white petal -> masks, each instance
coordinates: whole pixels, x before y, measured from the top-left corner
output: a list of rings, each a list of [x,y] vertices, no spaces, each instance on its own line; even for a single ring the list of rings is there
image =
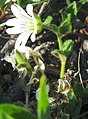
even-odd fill
[[[13,4],[12,6],[11,4],[11,9],[14,15],[18,18],[22,19],[27,18],[31,18],[19,5],[15,4]]]
[[[36,99],[39,100],[40,92],[40,88],[38,88],[38,90],[36,92]],[[49,85],[47,83],[46,88],[46,92],[48,95],[49,91]]]
[[[14,19],[10,19],[6,21],[6,25],[9,26],[16,26],[18,23],[18,19],[16,18],[12,18]]]
[[[32,4],[28,4],[26,7],[26,9],[27,13],[31,16],[35,16],[33,14],[33,8]]]
[[[32,49],[30,47],[24,46],[18,46],[17,49],[18,51],[24,54],[27,59],[29,59],[30,55],[30,52],[32,52]]]
[[[32,33],[31,37],[31,41],[34,42],[36,38],[35,33]]]
[[[18,34],[22,32],[21,30],[18,29],[20,28],[14,27],[10,28],[9,28],[5,31],[9,34]]]
[[[25,46],[29,37],[31,33],[31,32],[28,31],[26,32],[21,33],[17,39],[16,43],[15,44],[15,49],[18,49],[19,46]]]
[[[20,29],[24,28],[23,29],[27,29],[25,28],[30,29],[31,24],[32,24],[30,19],[26,20],[25,18],[25,20],[14,18],[12,19],[10,19],[6,21],[6,25],[9,26],[15,26],[20,28]],[[24,31],[25,30],[23,30],[23,31]]]
[[[9,34],[17,34],[28,31],[30,30],[28,26],[24,25],[21,25],[19,24],[15,26],[7,29],[6,32]]]

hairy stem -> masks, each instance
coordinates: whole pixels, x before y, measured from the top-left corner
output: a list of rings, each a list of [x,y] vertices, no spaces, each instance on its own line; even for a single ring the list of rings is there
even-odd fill
[[[64,78],[65,68],[66,65],[66,61],[64,62],[61,61],[61,68],[60,75],[60,79],[63,79]]]
[[[57,35],[58,43],[58,44],[60,51],[63,51],[63,46],[62,39],[58,36]]]

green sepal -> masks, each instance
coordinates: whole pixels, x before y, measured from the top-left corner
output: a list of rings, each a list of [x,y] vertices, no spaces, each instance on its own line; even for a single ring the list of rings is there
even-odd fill
[[[21,53],[16,50],[16,55],[17,67],[18,69],[22,68],[26,68],[28,72],[28,74],[31,74],[32,72],[32,68],[29,60],[27,60],[25,56]]]

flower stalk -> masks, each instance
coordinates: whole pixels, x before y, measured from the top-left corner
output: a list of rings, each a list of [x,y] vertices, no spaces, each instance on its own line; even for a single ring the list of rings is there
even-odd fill
[[[58,30],[56,26],[52,27],[54,25],[49,26],[51,25],[45,25],[44,23],[43,28],[44,28],[49,30],[56,34],[57,38],[58,46],[59,46],[59,50],[61,53],[58,52],[61,63],[60,77],[60,79],[63,79],[64,77],[65,69],[66,63],[66,59],[67,59],[65,55],[63,53],[63,43],[59,33],[58,34]]]
[[[65,70],[66,62],[65,60],[65,62],[61,62],[61,68],[60,75],[60,79],[63,79],[64,77]]]

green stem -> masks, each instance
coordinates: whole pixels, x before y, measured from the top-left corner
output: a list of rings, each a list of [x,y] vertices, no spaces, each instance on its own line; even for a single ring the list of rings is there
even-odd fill
[[[63,79],[64,78],[65,68],[66,65],[66,61],[64,62],[61,61],[61,68],[60,75],[60,79]]]
[[[60,36],[57,35],[58,43],[58,44],[60,51],[63,51],[63,44],[61,39]]]
[[[49,25],[45,26],[47,25],[43,25],[43,28],[47,29],[51,31],[56,34],[59,48],[62,53],[63,51],[63,44],[62,40],[60,36],[57,32],[52,29],[52,26],[47,26]],[[61,79],[65,78],[64,77],[65,68],[66,62],[66,58],[67,60],[66,56],[62,55],[60,55],[61,65],[60,78]]]
[[[50,31],[51,31],[56,34],[52,28],[51,26],[45,25],[43,23],[43,28],[48,29]]]
[[[55,31],[52,29],[52,26],[44,25],[43,24],[43,28],[47,29],[51,31],[56,34],[57,38],[58,44],[60,51],[63,51],[63,46],[62,39],[61,39],[59,34]]]

